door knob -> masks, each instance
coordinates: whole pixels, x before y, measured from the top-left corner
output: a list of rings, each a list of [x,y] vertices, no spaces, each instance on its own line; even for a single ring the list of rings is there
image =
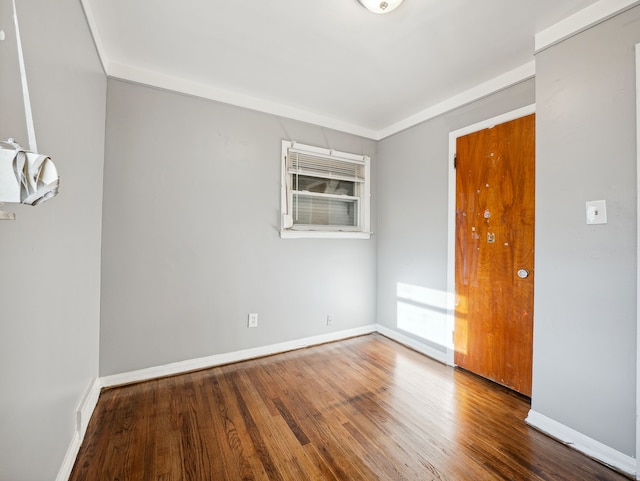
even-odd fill
[[[522,279],[524,279],[528,277],[529,275],[529,271],[526,269],[519,269],[517,273],[518,277]]]

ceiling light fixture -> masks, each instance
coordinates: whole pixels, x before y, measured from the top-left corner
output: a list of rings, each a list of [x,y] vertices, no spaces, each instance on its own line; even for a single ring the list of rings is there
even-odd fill
[[[391,12],[401,4],[403,0],[358,0],[363,6],[372,12],[380,14],[385,13]]]

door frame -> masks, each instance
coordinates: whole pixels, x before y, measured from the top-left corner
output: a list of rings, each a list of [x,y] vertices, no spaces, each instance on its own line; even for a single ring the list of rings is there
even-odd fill
[[[637,244],[636,249],[637,271],[636,301],[637,305],[636,321],[637,327],[636,352],[636,361],[637,365],[636,374],[636,469],[635,477],[640,481],[640,301],[640,261],[640,226],[640,43],[635,45],[636,75],[636,114],[637,158],[636,162],[637,168],[637,178],[636,182],[637,198]]]
[[[456,172],[454,165],[457,138],[466,135],[535,113],[535,103],[467,126],[449,133],[448,180],[448,240],[447,263],[447,304],[447,329],[450,333],[451,343],[447,350],[446,361],[448,365],[454,366],[454,356],[455,348],[454,344],[455,314],[455,255],[456,203]]]

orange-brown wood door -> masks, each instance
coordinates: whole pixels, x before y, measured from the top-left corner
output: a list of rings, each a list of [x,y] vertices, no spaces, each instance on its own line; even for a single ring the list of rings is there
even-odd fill
[[[518,119],[458,138],[456,148],[456,245],[455,252],[456,298],[454,347],[454,363],[459,366],[531,397],[534,276],[535,125],[535,114]]]

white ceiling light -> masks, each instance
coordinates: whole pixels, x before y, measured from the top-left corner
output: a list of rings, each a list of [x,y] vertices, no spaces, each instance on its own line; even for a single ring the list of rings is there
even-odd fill
[[[358,0],[363,6],[372,12],[380,14],[385,13],[391,12],[401,4],[403,0]]]
[[[358,0],[363,6],[372,12],[380,14],[385,13],[391,12],[401,4],[403,0]]]

